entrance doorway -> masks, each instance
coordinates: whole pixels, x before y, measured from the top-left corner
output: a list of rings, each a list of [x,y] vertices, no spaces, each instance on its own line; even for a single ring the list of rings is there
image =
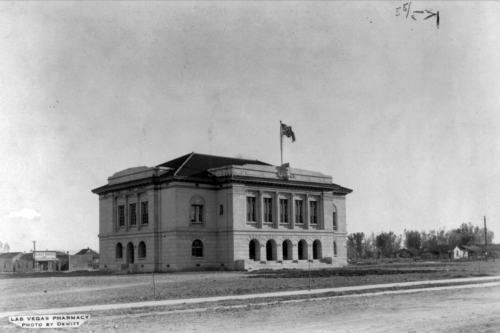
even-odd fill
[[[307,256],[307,244],[305,240],[300,240],[298,244],[298,259],[300,260],[304,260],[308,259]]]
[[[127,248],[127,255],[126,260],[127,264],[133,264],[134,262],[134,247],[132,243],[128,243]]]

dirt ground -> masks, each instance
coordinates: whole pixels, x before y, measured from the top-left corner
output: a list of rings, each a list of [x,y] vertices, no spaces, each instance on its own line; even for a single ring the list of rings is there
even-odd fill
[[[237,272],[213,272],[167,273],[154,275],[155,285],[151,274],[116,275],[94,273],[46,274],[0,274],[0,312],[100,304],[108,304],[134,302],[202,297],[261,293],[279,291],[308,289],[310,273],[302,271],[290,271],[260,272],[251,273]],[[482,274],[500,275],[500,261],[496,262],[481,262],[415,263],[411,262],[394,265],[385,265],[364,267],[356,266],[345,269],[311,272],[311,289],[400,282],[456,278],[477,276],[480,268]]]
[[[151,314],[142,316],[101,317],[89,322],[82,330],[94,332],[138,332],[142,330],[149,332],[285,332],[462,332],[498,332],[500,325],[500,287],[427,292],[412,294],[390,295],[368,297],[350,298],[259,306],[255,305],[248,307],[233,309],[210,310],[205,312],[168,314]]]
[[[352,298],[337,298],[325,300],[306,301],[298,303],[281,303],[270,305],[253,305],[236,308],[212,309],[205,311],[167,313],[169,312],[124,313],[120,315],[110,315],[96,314],[78,329],[67,328],[55,330],[44,329],[40,332],[80,331],[85,332],[235,332],[241,333],[252,332],[403,332],[411,333],[442,332],[472,333],[477,332],[497,332],[500,325],[500,286],[470,289],[423,291],[417,293],[373,296],[364,296]],[[23,330],[9,323],[0,323],[0,330],[7,332],[17,332]]]

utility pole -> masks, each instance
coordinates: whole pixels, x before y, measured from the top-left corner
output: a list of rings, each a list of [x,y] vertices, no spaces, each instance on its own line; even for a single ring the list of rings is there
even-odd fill
[[[486,220],[486,216],[484,216],[484,225],[485,241],[485,245],[487,245],[487,233]]]
[[[34,246],[33,257],[33,267],[35,271],[35,266],[36,260],[35,262],[36,247],[36,241],[33,241]]]

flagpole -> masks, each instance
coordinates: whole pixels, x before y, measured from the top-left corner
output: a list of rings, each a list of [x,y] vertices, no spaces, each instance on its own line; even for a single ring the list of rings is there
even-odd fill
[[[282,142],[282,123],[280,119],[280,145],[281,161],[281,167],[283,164],[283,159]]]

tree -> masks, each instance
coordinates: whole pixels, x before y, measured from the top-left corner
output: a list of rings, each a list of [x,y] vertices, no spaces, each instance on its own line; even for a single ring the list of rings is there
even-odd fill
[[[404,244],[407,249],[411,251],[415,251],[416,253],[420,253],[422,244],[421,233],[417,231],[412,230],[408,230],[404,230],[405,235],[405,239]]]
[[[433,247],[437,245],[443,245],[448,244],[449,238],[449,232],[447,232],[445,228],[441,228],[443,229],[434,230],[430,230],[429,232],[422,231],[421,234],[421,248],[424,249],[428,249]]]
[[[5,242],[4,249],[5,252],[9,252],[10,251],[10,247],[7,242],[6,244]]]
[[[348,247],[352,249],[356,258],[360,258],[363,257],[365,248],[364,236],[365,236],[363,232],[360,232],[356,233],[351,233],[351,234],[347,236],[347,243]]]
[[[398,236],[391,231],[387,233],[382,231],[376,238],[376,246],[380,252],[384,257],[389,257],[396,251],[400,249],[402,238],[401,236]]]
[[[364,246],[365,250],[365,257],[371,256],[372,257],[376,257],[377,248],[376,247],[376,238],[374,233],[372,232],[370,236],[365,238],[365,242]]]

